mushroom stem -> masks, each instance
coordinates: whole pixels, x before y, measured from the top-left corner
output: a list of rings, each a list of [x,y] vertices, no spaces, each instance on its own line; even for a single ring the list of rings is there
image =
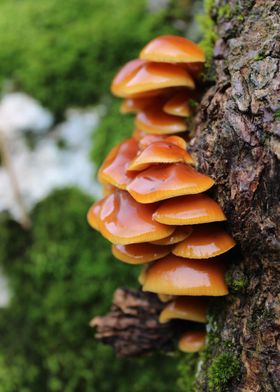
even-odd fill
[[[30,229],[31,225],[31,220],[26,206],[20,190],[18,181],[13,165],[12,160],[9,149],[8,142],[5,137],[4,133],[0,128],[0,153],[2,160],[3,165],[5,168],[9,178],[16,202],[20,211],[21,215],[20,219],[20,223],[24,229]]]

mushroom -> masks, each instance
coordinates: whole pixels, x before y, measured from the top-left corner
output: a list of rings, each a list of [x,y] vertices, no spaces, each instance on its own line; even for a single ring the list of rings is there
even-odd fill
[[[145,110],[138,112],[136,118],[135,123],[136,127],[148,133],[157,134],[163,135],[168,134],[168,135],[173,134],[184,132],[187,130],[187,124],[185,120],[181,117],[175,116],[168,114],[163,111],[161,106],[153,106],[155,107],[150,107]]]
[[[188,104],[189,94],[189,93],[184,91],[179,93],[178,93],[168,100],[163,107],[163,111],[171,115],[179,116],[184,117],[188,117],[192,115],[190,108]]]
[[[161,294],[159,294],[157,295],[160,301],[164,303],[168,302],[174,298],[173,296],[169,295]]]
[[[174,144],[175,145],[185,150],[186,150],[187,146],[187,144],[185,140],[181,137],[174,135],[171,136],[167,135],[165,135],[145,134],[139,141],[138,146],[140,150],[144,149],[154,142],[163,141]]]
[[[163,257],[170,253],[170,246],[162,246],[154,245],[150,243],[136,243],[138,244],[120,245],[112,245],[112,252],[115,257],[120,260],[126,263],[131,264],[142,264],[154,261]]]
[[[111,91],[114,95],[118,95],[120,90],[121,91],[123,86],[129,78],[132,75],[146,62],[140,59],[135,59],[130,61],[121,68],[118,72],[113,81],[111,85]]]
[[[177,162],[194,163],[194,162],[190,154],[186,151],[172,143],[169,143],[165,141],[159,141],[151,144],[147,147],[133,160],[131,162],[128,166],[127,171],[141,171],[147,168],[153,164],[164,163],[175,163]]]
[[[130,138],[116,146],[110,151],[99,170],[98,175],[100,182],[104,184],[108,183],[116,187],[122,189],[126,189],[127,184],[136,176],[132,173],[126,171],[129,163],[133,160],[136,155],[138,150],[138,146],[137,142],[134,138]]]
[[[152,215],[157,205],[145,205],[137,203],[126,191],[116,190],[104,199],[100,213],[100,231],[103,236],[113,243],[125,245],[128,244],[144,242],[148,242],[164,238],[170,235],[175,229],[174,227],[164,225],[152,220]]]
[[[191,226],[187,226],[183,227],[177,227],[173,233],[169,236],[160,240],[154,241],[152,241],[153,244],[160,245],[172,245],[182,241],[186,238],[191,234],[193,229],[192,228]]]
[[[191,353],[200,351],[204,346],[205,345],[206,333],[205,331],[198,331],[192,330],[194,331],[188,331],[186,332],[180,337],[178,347],[180,351],[188,353]]]
[[[139,57],[143,60],[150,61],[169,63],[205,63],[205,56],[203,50],[197,45],[191,41],[185,38],[177,36],[169,35],[164,35],[156,38],[149,42],[142,50]]]
[[[99,217],[101,209],[103,203],[103,199],[101,199],[93,204],[88,211],[87,216],[87,220],[90,226],[96,230],[99,231]]]
[[[135,200],[141,203],[150,203],[171,198],[177,196],[200,193],[205,191],[211,187],[215,182],[208,176],[198,172],[189,165],[181,163],[175,163],[173,164],[164,164],[155,166],[147,169],[139,173],[130,183],[127,187],[127,190]]]
[[[159,294],[201,296],[223,296],[228,294],[228,290],[225,281],[225,266],[218,260],[212,263],[202,260],[196,260],[186,259],[172,255],[169,255],[162,259],[157,261],[147,269],[143,287],[143,291],[153,292]]]
[[[171,252],[177,256],[193,259],[203,259],[212,258],[219,255],[224,253],[235,246],[235,242],[231,236],[222,228],[217,225],[213,224],[206,224],[208,225],[196,226],[191,234],[191,235],[181,242],[176,245]]]
[[[157,63],[145,63],[132,72],[120,82],[117,86],[114,79],[112,87],[112,91],[115,95],[126,98],[133,98],[147,96],[161,95],[163,91],[164,94],[167,88],[174,87],[187,87],[190,89],[194,89],[195,85],[193,80],[187,70],[175,64]]]
[[[167,304],[161,312],[159,318],[160,323],[166,323],[172,319],[180,319],[198,322],[202,323],[206,323],[207,308],[208,302],[205,298],[189,297],[177,297]]]
[[[224,221],[226,218],[220,206],[215,201],[205,194],[198,194],[194,195],[190,195],[178,197],[175,199],[171,199],[163,202],[156,211],[152,218],[161,223],[173,225],[189,225],[213,222],[216,221]]]

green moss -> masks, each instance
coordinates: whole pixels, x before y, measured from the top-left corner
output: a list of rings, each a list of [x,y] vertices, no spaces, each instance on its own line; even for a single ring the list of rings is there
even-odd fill
[[[180,391],[185,392],[191,392],[194,390],[194,386],[196,370],[198,362],[198,354],[196,353],[185,353],[187,354],[182,354],[181,358],[179,361],[178,369],[179,373],[179,377],[177,383]]]
[[[176,377],[176,362],[171,358],[158,355],[148,358],[129,360],[117,360],[110,347],[104,345],[94,340],[94,331],[87,325],[93,316],[102,314],[109,309],[113,292],[118,287],[136,285],[139,269],[130,267],[114,259],[111,253],[110,245],[100,234],[89,228],[86,219],[86,212],[92,202],[91,198],[76,189],[63,189],[55,192],[37,205],[32,214],[33,225],[30,232],[25,232],[19,225],[3,216],[0,220],[0,265],[8,277],[13,294],[10,307],[0,309],[0,378],[1,392],[81,392],[110,392],[114,390],[120,392],[141,392],[147,390],[154,392],[172,390]],[[161,366],[159,376],[158,362]]]
[[[231,13],[231,8],[229,4],[225,4],[224,6],[219,7],[218,11],[218,15],[221,19],[221,17],[226,18],[230,18],[232,11]]]
[[[221,392],[225,391],[225,389],[230,380],[238,378],[240,374],[241,368],[240,360],[235,356],[229,352],[223,352],[214,358],[209,368],[207,373],[208,379],[208,383],[209,391]]]
[[[97,102],[103,94],[109,91],[110,82],[117,69],[128,60],[137,56],[142,46],[156,35],[177,32],[170,22],[166,23],[169,16],[167,10],[162,11],[151,14],[147,12],[145,0],[134,1],[100,0],[69,0],[63,4],[55,0],[2,0],[0,18],[0,87],[4,86],[6,80],[12,80],[17,87],[29,93],[59,115],[69,106],[87,106]]]
[[[258,53],[255,57],[254,60],[257,61],[263,60],[265,58],[265,54],[261,52],[262,53]]]
[[[276,120],[280,120],[280,109],[277,109],[274,113],[274,119]]]
[[[236,272],[233,274],[230,270],[226,275],[226,282],[232,292],[243,292],[247,286],[248,285],[248,281],[246,276],[242,273],[240,272]]]

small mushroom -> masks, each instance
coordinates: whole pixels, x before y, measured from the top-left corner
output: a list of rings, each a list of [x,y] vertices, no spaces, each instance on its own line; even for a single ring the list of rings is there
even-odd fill
[[[154,241],[151,243],[158,245],[172,245],[182,241],[186,238],[191,234],[193,229],[192,228],[191,226],[186,226],[184,227],[177,227],[173,233],[169,236],[160,240]]]
[[[163,135],[167,135],[179,133],[187,131],[187,124],[185,120],[181,117],[175,116],[168,114],[163,111],[161,106],[153,106],[155,107],[150,107],[143,111],[138,112],[136,118],[135,123],[136,127],[148,133]]]
[[[176,145],[165,141],[159,141],[151,144],[147,147],[133,160],[132,160],[127,169],[129,171],[141,171],[145,169],[154,164],[165,163],[175,163],[177,162],[194,163],[193,159],[189,153]]]
[[[164,35],[156,38],[149,42],[142,50],[139,57],[143,60],[150,61],[169,63],[205,63],[205,56],[203,50],[197,45],[191,41],[185,38],[177,36],[169,35]]]
[[[170,136],[166,135],[145,134],[145,136],[144,136],[140,139],[138,144],[139,150],[143,150],[151,144],[156,142],[163,141],[174,144],[175,145],[185,150],[186,150],[187,146],[187,144],[185,140],[181,137],[174,135]]]
[[[161,223],[173,225],[189,225],[207,223],[217,221],[224,221],[226,218],[220,206],[215,201],[205,194],[192,195],[182,196],[175,199],[171,199],[163,202],[156,211],[152,218]]]
[[[98,175],[100,182],[104,184],[108,183],[118,188],[122,189],[126,189],[126,187],[129,183],[135,176],[133,173],[125,171],[129,164],[135,157],[138,150],[138,146],[137,141],[133,138],[131,138],[126,140],[112,149],[104,161],[102,165],[99,170]]]
[[[190,353],[197,352],[201,350],[204,347],[206,338],[206,332],[204,331],[197,331],[193,330],[195,331],[188,331],[183,334],[180,338],[178,346],[179,350],[183,352]]]
[[[120,245],[112,245],[112,252],[115,257],[120,260],[126,263],[131,264],[142,264],[154,261],[159,259],[165,256],[170,253],[170,246],[160,246],[154,245],[150,243],[136,243],[138,244]]]
[[[136,113],[156,103],[157,103],[158,99],[157,97],[141,97],[139,98],[128,98],[124,100],[123,101],[120,108],[120,112],[123,114],[132,113]]]
[[[157,261],[147,269],[143,287],[143,291],[153,292],[159,294],[201,296],[223,296],[228,294],[228,290],[225,281],[225,266],[219,261],[211,263],[207,261],[186,259],[172,255],[169,255],[164,258]]]
[[[198,322],[202,323],[206,323],[206,319],[208,302],[205,298],[189,297],[177,297],[167,304],[161,312],[159,318],[160,323],[166,323],[172,319],[180,319]]]
[[[203,259],[212,258],[222,254],[226,252],[235,246],[235,242],[231,236],[222,228],[217,225],[212,224],[202,225],[196,226],[190,236],[181,242],[176,245],[171,252],[177,256],[193,259]]]
[[[115,95],[126,98],[133,98],[147,96],[161,95],[167,88],[180,87],[187,87],[190,89],[194,89],[195,85],[193,80],[187,70],[175,64],[155,63],[146,63],[139,67],[122,81],[118,86],[118,88],[113,88],[114,84],[113,81],[112,90]]]
[[[163,111],[171,115],[179,116],[183,117],[187,117],[191,116],[192,113],[188,104],[189,94],[188,92],[180,92],[175,95],[167,101],[163,107]]]
[[[150,203],[171,198],[177,196],[200,193],[205,191],[211,187],[215,182],[208,176],[200,173],[189,165],[181,163],[158,165],[147,169],[139,173],[130,183],[127,187],[127,191],[131,194],[132,197],[140,203]]]
[[[88,211],[87,216],[87,220],[90,226],[96,230],[99,231],[99,217],[101,209],[103,203],[103,199],[101,199],[93,204]]]
[[[102,235],[114,244],[120,244],[124,245],[128,244],[144,242],[149,242],[167,237],[175,230],[175,227],[163,225],[152,220],[152,215],[157,205],[145,205],[137,203],[126,191],[116,190],[104,199],[100,213],[100,231]]]
[[[121,68],[116,75],[111,85],[111,91],[113,94],[118,96],[120,91],[122,90],[123,86],[129,78],[132,75],[146,62],[140,59],[135,59],[130,61]]]

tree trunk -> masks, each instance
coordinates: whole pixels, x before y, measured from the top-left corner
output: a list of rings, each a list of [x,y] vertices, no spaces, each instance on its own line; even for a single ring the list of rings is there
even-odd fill
[[[280,214],[279,198],[280,194],[280,54],[280,2],[271,0],[241,1],[231,0],[226,2],[218,0],[212,10],[212,16],[216,24],[219,37],[215,47],[214,62],[216,73],[216,83],[204,96],[196,121],[196,136],[192,143],[192,148],[197,157],[199,169],[215,178],[217,184],[214,195],[224,209],[229,221],[229,226],[234,237],[239,244],[242,257],[240,263],[234,263],[228,278],[232,293],[227,297],[224,311],[215,321],[216,333],[220,338],[219,344],[209,344],[207,358],[201,369],[198,379],[198,391],[219,390],[213,376],[217,360],[227,350],[241,360],[241,370],[238,375],[226,388],[220,390],[251,392],[280,391],[280,359],[279,355],[280,333],[279,304]],[[226,8],[227,17],[221,15]]]
[[[196,132],[191,144],[192,151],[196,156],[199,170],[207,173],[217,181],[213,196],[223,207],[228,219],[230,231],[239,245],[239,254],[232,259],[228,280],[231,293],[224,299],[222,308],[209,316],[207,349],[199,368],[196,391],[265,392],[280,391],[280,363],[279,352],[280,336],[279,303],[280,215],[279,195],[280,190],[280,0],[215,0],[211,13],[219,36],[214,53],[214,67],[216,71],[216,83],[205,94],[195,120]]]

